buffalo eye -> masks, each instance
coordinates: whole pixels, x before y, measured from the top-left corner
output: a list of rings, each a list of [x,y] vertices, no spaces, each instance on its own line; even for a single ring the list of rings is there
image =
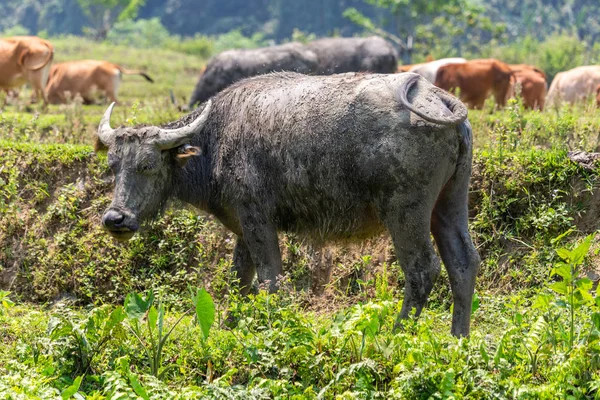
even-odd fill
[[[107,162],[110,169],[114,171],[115,170],[116,170],[120,161],[120,160],[117,156],[112,153],[108,153],[107,158]]]
[[[137,168],[138,172],[143,173],[148,173],[152,171],[156,168],[155,164],[151,162],[144,162],[137,166]]]

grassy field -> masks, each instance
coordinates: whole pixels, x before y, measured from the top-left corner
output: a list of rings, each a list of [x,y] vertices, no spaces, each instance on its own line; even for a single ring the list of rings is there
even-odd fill
[[[94,154],[91,146],[98,123],[106,105],[84,106],[76,102],[43,110],[40,105],[29,105],[27,89],[0,112],[0,344],[0,398],[172,399],[212,398],[235,399],[466,398],[477,399],[600,398],[600,307],[598,246],[592,236],[598,227],[600,169],[594,164],[584,166],[569,159],[570,150],[598,151],[600,120],[592,103],[541,112],[525,111],[517,100],[501,111],[489,103],[484,110],[470,112],[476,147],[470,198],[471,230],[482,259],[473,311],[472,336],[466,340],[450,337],[451,296],[444,272],[431,295],[429,307],[417,321],[409,320],[399,333],[391,329],[402,298],[403,277],[386,235],[352,246],[332,247],[333,277],[323,297],[310,294],[313,251],[310,244],[292,235],[281,235],[285,276],[281,293],[269,296],[257,289],[249,299],[241,299],[229,286],[233,236],[211,218],[186,208],[173,208],[126,244],[116,243],[100,229],[100,216],[111,200],[112,180],[104,156]],[[148,72],[157,82],[153,85],[136,76],[125,76],[113,124],[163,123],[182,115],[168,98],[171,88],[180,103],[185,103],[206,60],[172,52],[129,49],[71,39],[54,40],[57,62],[78,58],[104,59]],[[226,326],[227,313],[238,321],[234,329]]]

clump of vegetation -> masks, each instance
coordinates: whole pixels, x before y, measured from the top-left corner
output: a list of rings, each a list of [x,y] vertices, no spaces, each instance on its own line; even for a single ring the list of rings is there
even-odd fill
[[[433,307],[425,311],[418,321],[408,321],[401,332],[393,332],[394,314],[398,312],[399,302],[378,298],[340,310],[330,317],[304,311],[290,294],[272,295],[262,292],[241,301],[234,293],[218,300],[238,322],[231,330],[216,327],[209,332],[214,316],[211,296],[201,290],[193,297],[196,323],[184,312],[167,314],[162,301],[155,309],[153,293],[146,297],[133,293],[128,296],[123,307],[101,307],[85,312],[62,305],[41,313],[35,309],[17,306],[0,315],[0,333],[6,344],[0,354],[0,371],[4,377],[0,384],[0,394],[9,398],[18,394],[64,396],[167,398],[328,398],[343,397],[426,398],[436,397],[509,398],[595,397],[600,391],[600,291],[591,292],[591,280],[578,277],[593,239],[591,235],[572,248],[557,248],[559,258],[553,270],[560,280],[548,282],[532,300],[517,294],[501,296],[479,296],[473,308],[475,328],[470,339],[455,339],[448,334],[449,314],[445,307]],[[88,367],[82,372],[82,354]],[[170,335],[178,340],[165,340]]]

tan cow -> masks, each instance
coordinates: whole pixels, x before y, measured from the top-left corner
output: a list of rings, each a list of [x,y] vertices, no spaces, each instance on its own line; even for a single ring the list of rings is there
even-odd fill
[[[514,65],[509,65],[512,71],[517,84],[521,86],[521,96],[523,100],[523,103],[526,108],[543,110],[544,107],[547,90],[546,74],[540,69],[534,66],[526,64],[518,64]]]
[[[19,87],[26,83],[30,83],[37,99],[42,98],[45,104],[47,99],[44,94],[44,88],[47,82],[50,68],[54,54],[54,49],[51,43],[41,38],[30,36],[17,36],[0,39],[0,88],[8,93],[12,89]]]
[[[549,89],[546,104],[553,106],[559,105],[562,102],[574,103],[585,99],[594,94],[597,87],[600,83],[600,66],[582,66],[570,70],[558,73],[552,82]]]
[[[50,103],[55,104],[65,103],[70,99],[78,95],[82,97],[85,104],[90,104],[94,103],[94,99],[93,95],[95,90],[103,92],[111,102],[118,102],[117,97],[117,93],[120,83],[123,74],[135,74],[140,75],[150,82],[153,82],[152,78],[140,71],[134,70],[128,70],[110,62],[95,60],[81,60],[60,63],[53,65],[50,72],[50,76],[46,90],[46,95]]]

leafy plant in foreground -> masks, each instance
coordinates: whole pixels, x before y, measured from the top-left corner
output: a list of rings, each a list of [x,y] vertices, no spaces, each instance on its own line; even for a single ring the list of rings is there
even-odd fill
[[[0,315],[3,315],[5,309],[7,309],[13,306],[15,304],[8,297],[10,293],[9,291],[4,291],[0,290]]]
[[[85,319],[81,320],[71,313],[67,311],[57,314],[50,319],[47,331],[53,341],[57,341],[66,340],[69,345],[67,351],[71,353],[71,357],[74,361],[75,373],[87,373],[91,367],[94,358],[101,350],[109,340],[123,335],[121,323],[125,319],[125,314],[122,307],[116,307],[110,312],[108,306],[93,309]]]
[[[580,269],[588,252],[595,234],[590,234],[577,246],[571,250],[564,248],[557,249],[557,253],[563,261],[558,263],[552,271],[551,275],[555,275],[559,276],[563,279],[550,285],[551,289],[563,297],[556,302],[558,306],[567,310],[569,314],[568,331],[568,350],[572,349],[575,338],[575,312],[583,306],[595,304],[600,307],[600,286],[597,290],[597,294],[595,300],[590,292],[594,283],[588,277],[579,277]],[[591,317],[596,329],[600,329],[600,313],[594,312]]]
[[[127,316],[129,330],[131,331],[144,350],[150,365],[151,374],[160,379],[169,367],[162,368],[163,351],[165,344],[175,328],[189,312],[194,311],[204,340],[208,337],[210,330],[215,318],[215,308],[211,295],[204,289],[197,289],[196,293],[191,295],[193,306],[181,315],[167,332],[164,327],[165,319],[165,307],[159,300],[158,306],[154,307],[154,294],[150,290],[145,298],[136,293],[130,293],[125,300],[124,309]]]

